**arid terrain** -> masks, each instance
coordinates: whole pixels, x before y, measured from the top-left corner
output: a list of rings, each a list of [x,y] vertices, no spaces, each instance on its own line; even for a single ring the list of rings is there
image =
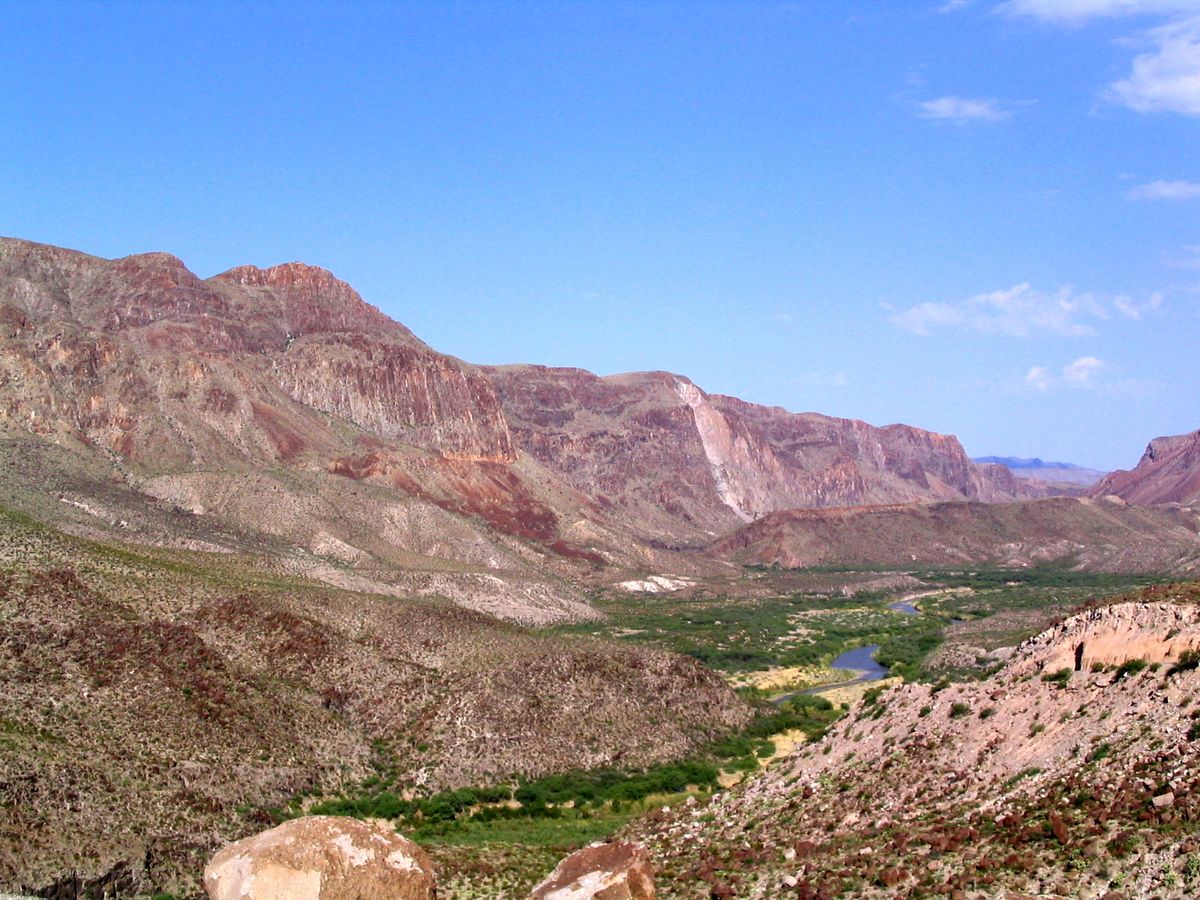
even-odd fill
[[[11,513],[0,511],[0,789],[6,814],[0,828],[0,886],[35,891],[68,882],[187,886],[214,846],[271,821],[265,811],[303,793],[331,793],[381,770],[396,772],[399,789],[433,792],[518,774],[529,776],[622,763],[633,767],[677,758],[745,723],[751,712],[718,677],[691,659],[650,649],[544,636],[444,602],[399,600],[341,590],[262,569],[253,558],[102,544],[63,535]]]
[[[655,371],[602,377],[579,369],[473,365],[435,351],[327,271],[297,263],[199,277],[164,252],[110,260],[21,240],[0,238],[0,889],[54,896],[198,896],[202,864],[223,844],[309,812],[387,821],[428,848],[448,897],[524,897],[567,851],[621,830],[650,847],[662,897],[1000,896],[1001,889],[1062,896],[1185,896],[1200,867],[1194,819],[1196,588],[1182,583],[1200,570],[1197,433],[1153,440],[1138,466],[1082,489],[971,462],[954,436],[763,406],[706,392],[685,376]]]
[[[892,897],[896,896],[1189,897],[1200,884],[1200,840],[1194,831],[1200,812],[1200,760],[1195,749],[1200,609],[1196,587],[1153,589],[1119,604],[1087,610],[1024,642],[1004,669],[983,682],[898,685],[865,695],[817,746],[803,747],[765,775],[706,803],[681,806],[639,821],[629,833],[647,843],[659,867],[663,897],[695,897],[697,882],[707,885],[712,897]]]

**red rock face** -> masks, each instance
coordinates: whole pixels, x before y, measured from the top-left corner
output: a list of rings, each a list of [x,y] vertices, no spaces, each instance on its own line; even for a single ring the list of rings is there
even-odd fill
[[[519,446],[612,513],[643,532],[676,543],[699,542],[775,510],[953,499],[1001,500],[1030,495],[1036,489],[1019,483],[1003,467],[973,465],[956,439],[899,424],[879,429],[862,422],[759,406],[728,397],[707,395],[686,379],[666,373],[645,373],[601,378],[581,370],[516,366],[488,369]]]
[[[1200,430],[1180,436],[1160,437],[1152,440],[1135,469],[1110,473],[1090,490],[1090,496],[1116,495],[1129,502],[1141,504],[1162,504],[1169,503],[1194,504],[1200,501]]]

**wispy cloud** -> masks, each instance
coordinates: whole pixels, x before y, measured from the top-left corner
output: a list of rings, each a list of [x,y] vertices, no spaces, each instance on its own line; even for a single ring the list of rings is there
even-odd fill
[[[1109,98],[1139,112],[1173,112],[1190,116],[1200,116],[1200,15],[1195,15],[1149,30],[1144,37],[1154,49],[1136,56],[1129,76],[1112,84],[1108,92]],[[1200,5],[1192,4],[1193,11],[1200,10]]]
[[[1024,378],[1024,383],[1029,387],[1035,390],[1041,391],[1045,391],[1049,389],[1051,385],[1051,374],[1049,369],[1043,366],[1035,366],[1030,368]]]
[[[1138,185],[1128,191],[1127,197],[1136,200],[1184,200],[1200,198],[1200,183],[1183,180],[1175,181],[1156,180],[1145,184]]]
[[[1000,101],[992,98],[963,98],[955,96],[946,96],[918,103],[918,116],[926,119],[962,122],[982,121],[995,122],[1007,119],[1011,116],[1010,112],[1002,108]]]
[[[931,302],[921,303],[889,317],[890,323],[914,333],[925,335],[939,329],[967,329],[983,333],[1023,336],[1041,333],[1069,336],[1090,335],[1095,333],[1094,327],[1080,319],[1106,317],[1105,307],[1091,294],[1076,294],[1069,285],[1053,293],[1038,291],[1028,283],[1021,283],[1009,289],[974,296],[960,301],[939,303]]]
[[[952,13],[964,8],[970,4],[972,0],[945,0],[938,8],[938,12],[945,14]]]
[[[1168,264],[1175,268],[1184,269],[1200,269],[1200,245],[1185,245],[1177,256],[1168,259]]]
[[[1159,292],[1155,292],[1140,301],[1125,295],[1119,295],[1112,298],[1112,303],[1117,312],[1129,319],[1139,320],[1147,315],[1156,311],[1163,305],[1163,295]]]
[[[1170,112],[1191,116],[1200,116],[1200,0],[1006,0],[995,8],[1000,12],[1013,16],[1030,18],[1058,25],[1081,26],[1094,19],[1157,17],[1159,24],[1122,43],[1145,46],[1148,51],[1135,55],[1128,76],[1112,83],[1103,94],[1106,99],[1143,113]]]
[[[1063,387],[1075,389],[1090,389],[1098,386],[1098,376],[1105,367],[1105,362],[1093,356],[1083,356],[1063,366],[1056,372],[1047,366],[1035,365],[1030,368],[1022,380],[1026,388],[1040,392],[1044,392]]]
[[[1100,359],[1090,356],[1082,357],[1063,367],[1062,376],[1065,383],[1071,386],[1084,388],[1093,386],[1096,374],[1103,368],[1104,364]]]
[[[1195,0],[1007,0],[996,7],[1000,11],[1010,15],[1031,17],[1044,21],[1062,24],[1080,24],[1092,18],[1113,18],[1129,16],[1184,14],[1197,11],[1200,6]]]

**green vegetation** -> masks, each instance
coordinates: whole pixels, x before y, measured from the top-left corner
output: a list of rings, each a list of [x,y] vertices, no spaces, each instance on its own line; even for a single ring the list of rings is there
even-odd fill
[[[1191,670],[1200,666],[1200,652],[1193,650],[1189,650],[1182,653],[1177,661],[1168,672],[1169,675]]]
[[[890,651],[897,660],[914,658],[930,649],[927,634],[931,629],[918,617],[887,610],[885,594],[861,594],[851,598],[812,594],[794,594],[789,596],[764,599],[719,598],[694,600],[635,597],[601,598],[594,602],[609,617],[605,623],[587,623],[558,627],[559,632],[601,635],[635,643],[648,644],[695,657],[712,668],[729,673],[779,667],[827,665],[843,651],[864,644],[885,643],[911,634],[925,639],[921,649],[898,642]]]
[[[659,647],[695,657],[716,670],[731,674],[790,667],[829,666],[841,652],[864,645],[879,644],[874,659],[907,680],[932,680],[946,673],[956,680],[983,678],[996,669],[993,659],[978,657],[969,665],[930,672],[924,664],[955,627],[969,626],[970,646],[987,650],[1016,644],[1083,603],[1163,581],[1157,576],[1077,572],[1056,566],[1016,570],[987,567],[968,570],[923,570],[911,573],[924,584],[915,590],[931,592],[919,598],[920,613],[915,616],[887,608],[897,595],[886,592],[860,593],[851,597],[815,590],[768,598],[703,597],[687,598],[622,594],[595,597],[593,603],[606,614],[607,620],[558,627],[559,633],[588,634]],[[858,570],[848,567],[821,567],[810,572],[874,577],[894,570]]]
[[[1004,789],[1009,789],[1024,779],[1035,776],[1041,772],[1041,769],[1037,767],[1028,767],[1020,771],[1008,779],[1004,784]]]
[[[297,796],[286,808],[264,811],[277,822],[306,813],[388,819],[423,843],[511,842],[531,845],[576,846],[610,833],[652,802],[661,803],[662,798],[679,798],[692,793],[706,794],[719,787],[721,774],[752,771],[760,767],[760,759],[774,753],[773,735],[800,729],[810,741],[819,740],[843,711],[822,697],[799,695],[776,707],[768,706],[742,731],[711,743],[695,758],[644,769],[607,768],[563,773],[532,779],[515,778],[505,783],[440,792],[426,797],[404,799],[386,766],[341,796],[308,803]]]

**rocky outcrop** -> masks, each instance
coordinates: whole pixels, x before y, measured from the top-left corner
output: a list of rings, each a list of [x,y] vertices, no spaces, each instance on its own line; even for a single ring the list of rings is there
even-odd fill
[[[216,854],[204,871],[204,884],[210,900],[405,900],[431,900],[435,895],[435,876],[429,859],[420,847],[384,825],[370,825],[350,817],[314,816],[289,821],[277,827],[227,846]]]
[[[520,590],[486,590],[471,605],[530,623],[580,616],[582,608],[572,588],[539,580],[544,576],[589,577],[602,566],[703,576],[731,571],[726,560],[696,552],[741,527],[785,510],[944,501],[999,502],[1040,492],[1003,467],[972,465],[955,438],[903,425],[878,426],[811,413],[796,414],[707,393],[687,379],[664,371],[600,377],[581,370],[517,366],[482,369],[435,352],[326,270],[296,262],[264,269],[246,265],[203,280],[172,255],[151,253],[110,260],[24,241],[0,238],[0,438],[19,435],[70,448],[127,485],[235,528],[322,558],[294,564],[327,577],[326,556],[354,569],[352,581],[396,586],[395,570],[434,570],[443,584],[465,563],[470,571],[448,592],[457,599],[477,595],[471,584],[520,579]],[[416,514],[447,524],[446,531],[411,533],[406,544],[378,539],[392,519]],[[72,494],[86,508],[112,505]],[[382,516],[379,533],[361,522]],[[115,519],[137,522],[139,515],[121,512]]]
[[[646,849],[628,840],[589,846],[566,857],[543,882],[536,886],[530,895],[530,900],[652,900],[656,897],[652,867]]]
[[[1200,607],[1160,602],[1131,604],[1095,608],[1073,616],[1059,625],[1025,642],[1017,651],[1024,658],[1011,669],[1016,675],[1067,670],[1082,672],[1118,667],[1132,660],[1141,660],[1148,664],[1176,665],[1184,655],[1200,650]]]
[[[1156,438],[1150,442],[1137,466],[1131,471],[1122,470],[1111,473],[1094,485],[1090,492],[1091,496],[1115,495],[1131,503],[1144,504],[1166,504],[1175,503],[1189,505],[1200,503],[1200,430],[1183,435]]]
[[[792,568],[837,563],[869,566],[958,565],[975,562],[1022,568],[1052,562],[1095,571],[1195,571],[1200,565],[1200,540],[1197,536],[1198,516],[1186,510],[1137,508],[1116,500],[1054,498],[1013,503],[995,504],[954,502],[819,510],[791,510],[766,516],[715,543],[709,551],[718,557],[753,564]]]

